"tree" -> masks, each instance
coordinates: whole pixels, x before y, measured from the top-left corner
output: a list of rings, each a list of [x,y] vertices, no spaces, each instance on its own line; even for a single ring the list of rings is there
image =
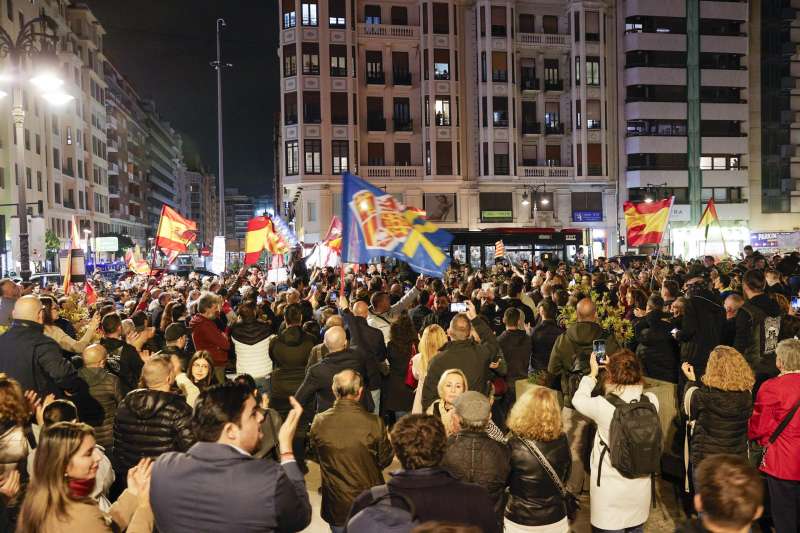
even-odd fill
[[[61,241],[52,229],[48,229],[45,234],[45,258],[47,262],[52,260],[53,264],[57,264],[57,254],[61,247]]]

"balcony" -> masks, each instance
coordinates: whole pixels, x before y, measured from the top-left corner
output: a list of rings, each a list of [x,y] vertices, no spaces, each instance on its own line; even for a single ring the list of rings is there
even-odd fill
[[[544,91],[563,91],[563,80],[545,80],[544,87]]]
[[[108,166],[108,175],[110,176],[114,176],[119,175],[120,169],[119,165],[116,163],[109,163]]]
[[[399,119],[395,118],[393,121],[394,131],[397,132],[413,132],[413,121],[410,119]]]
[[[368,72],[366,78],[366,83],[369,84],[381,85],[385,85],[385,72]]]
[[[111,141],[107,143],[107,153],[114,153],[118,152],[119,148],[117,142],[115,141]]]
[[[421,178],[423,175],[423,168],[420,166],[367,166],[361,168],[368,178]]]
[[[522,91],[539,91],[540,87],[539,79],[535,78],[522,78],[520,85]]]
[[[537,122],[523,122],[521,130],[523,135],[537,135],[541,134],[541,123]]]
[[[386,119],[382,117],[373,117],[369,116],[367,122],[367,128],[369,132],[386,132]]]
[[[516,41],[521,47],[528,48],[542,48],[568,50],[570,47],[570,34],[529,33],[518,33],[516,37]]]
[[[419,40],[419,26],[398,25],[378,24],[372,24],[360,23],[357,25],[358,35],[361,38],[377,38],[381,39],[388,38],[398,39]]]
[[[519,166],[517,169],[517,176],[522,177],[560,178],[570,178],[574,175],[573,167],[547,166]]]
[[[408,71],[393,71],[393,85],[398,86],[412,86],[412,74]]]
[[[564,135],[564,124],[560,122],[556,123],[550,123],[546,124],[545,129],[545,135]]]

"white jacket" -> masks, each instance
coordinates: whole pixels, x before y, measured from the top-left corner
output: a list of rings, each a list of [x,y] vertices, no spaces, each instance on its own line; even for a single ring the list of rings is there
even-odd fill
[[[268,354],[269,344],[276,335],[272,335],[252,345],[241,343],[232,337],[236,355],[236,370],[237,374],[241,374],[246,373],[257,379],[266,377],[270,375],[272,370],[272,362]]]
[[[390,329],[391,325],[398,317],[402,311],[408,309],[417,299],[419,293],[415,285],[396,303],[390,307],[390,309],[384,313],[378,314],[374,313],[374,310],[370,307],[367,319],[368,325],[377,329],[381,330],[386,344],[388,344],[390,337]]]

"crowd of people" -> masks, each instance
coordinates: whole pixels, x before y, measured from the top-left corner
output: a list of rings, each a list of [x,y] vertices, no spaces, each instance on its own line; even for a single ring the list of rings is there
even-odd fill
[[[285,283],[271,283],[257,266],[218,276],[126,275],[113,284],[94,279],[97,302],[86,304],[85,293],[0,280],[0,424],[0,530],[22,532],[80,532],[300,531],[311,523],[312,509],[305,477],[312,461],[320,470],[321,517],[334,531],[568,532],[582,510],[595,532],[642,532],[658,496],[656,477],[669,478],[683,495],[685,517],[676,521],[681,532],[800,531],[800,413],[800,252],[767,257],[746,247],[741,258],[677,260],[626,257],[546,264],[502,261],[480,270],[454,263],[442,279],[417,276],[404,264],[373,264],[309,270],[296,260]],[[399,463],[387,480],[384,470]]]

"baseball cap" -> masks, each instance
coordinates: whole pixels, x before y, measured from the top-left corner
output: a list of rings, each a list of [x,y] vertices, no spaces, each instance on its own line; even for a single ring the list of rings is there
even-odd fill
[[[164,336],[165,341],[170,342],[176,341],[187,334],[187,328],[183,325],[176,322],[171,324],[167,327],[165,331]]]
[[[462,419],[468,422],[484,422],[488,420],[490,416],[491,408],[488,398],[482,394],[476,391],[466,391],[459,396],[454,402],[455,413]]]

